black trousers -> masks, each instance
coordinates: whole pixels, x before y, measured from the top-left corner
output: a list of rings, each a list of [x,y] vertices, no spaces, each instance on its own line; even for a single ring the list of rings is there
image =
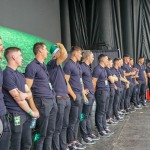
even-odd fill
[[[106,114],[109,101],[109,91],[101,90],[97,90],[95,94],[96,102],[96,110],[95,117],[96,121],[95,119],[96,125],[97,127],[99,132],[101,132],[105,130],[106,126]]]
[[[82,94],[76,93],[75,92],[76,96],[76,100],[75,101],[71,98],[73,97],[70,97],[71,101],[71,106],[69,118],[69,124],[67,132],[67,140],[68,144],[72,143],[72,142],[77,140],[79,125],[80,120],[80,116],[82,112],[83,102]]]
[[[10,125],[9,121],[6,115],[5,116],[1,116],[0,118],[2,122],[3,126],[3,133],[1,138],[0,139],[0,150],[9,150],[10,146],[10,140],[11,136]]]
[[[118,111],[118,105],[121,103],[119,103],[121,92],[122,89],[118,87],[116,91],[115,89],[115,94],[113,106],[114,116],[118,119],[119,116]]]
[[[34,143],[34,150],[51,150],[52,144],[52,140],[55,129],[56,121],[57,112],[58,108],[56,103],[56,99],[55,98],[53,99],[35,98],[34,98],[36,106],[39,111],[40,115],[40,118],[37,119],[37,122],[35,130],[36,130],[36,133],[35,137],[38,133],[39,137],[39,139],[37,139]]]
[[[56,98],[58,108],[56,122],[56,126],[55,131],[53,137],[53,150],[66,150],[67,148],[67,143],[66,139],[67,135],[66,135],[69,122],[69,117],[70,109],[71,105],[70,98],[66,99],[58,99]]]
[[[114,88],[110,88],[110,92],[109,101],[108,107],[106,115],[106,118],[109,119],[112,117],[113,113],[113,106],[115,93],[115,89]]]
[[[16,114],[9,114],[11,115],[10,119],[11,135],[11,141],[10,150],[30,150],[32,145],[32,135],[30,127],[31,121],[31,117],[27,114],[21,115],[14,113]],[[16,126],[14,124],[14,117],[16,116],[20,116],[20,125]]]
[[[144,81],[139,81],[138,87],[137,100],[138,106],[141,102],[142,105],[145,104],[145,100],[146,88],[146,82]]]
[[[82,115],[83,113],[83,118],[80,123],[80,129],[82,136],[83,139],[87,138],[89,134],[90,135],[92,134],[91,119],[91,113],[94,100],[95,99],[93,94],[89,93],[87,96],[89,103],[87,104],[83,104]]]

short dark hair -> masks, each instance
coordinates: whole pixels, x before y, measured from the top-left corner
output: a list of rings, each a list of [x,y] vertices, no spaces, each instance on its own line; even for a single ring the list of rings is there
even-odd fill
[[[123,58],[128,57],[130,58],[131,57],[127,54],[126,53],[123,57]]]
[[[75,51],[81,51],[82,53],[82,49],[78,46],[72,46],[71,49],[71,53],[73,53]]]
[[[144,59],[144,56],[141,56],[137,59],[139,60],[140,59]]]
[[[7,63],[9,58],[8,55],[12,52],[16,52],[21,51],[21,49],[17,47],[7,47],[9,48],[5,49],[4,54],[5,59],[6,57]]]
[[[113,61],[113,63],[115,63],[121,60],[120,58],[115,58]]]
[[[39,42],[35,43],[33,47],[33,52],[35,56],[37,54],[39,49],[42,48],[43,48],[44,45],[47,45],[43,42]]]
[[[102,62],[102,59],[108,55],[102,54],[101,53],[98,57],[98,62]]]
[[[111,61],[113,59],[109,57],[108,56],[108,61]]]
[[[133,60],[132,56],[131,58],[130,56],[130,60]]]

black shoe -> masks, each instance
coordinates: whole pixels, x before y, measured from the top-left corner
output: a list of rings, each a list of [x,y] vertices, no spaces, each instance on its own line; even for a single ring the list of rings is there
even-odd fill
[[[94,142],[90,137],[86,137],[88,138],[83,139],[83,144],[91,145],[96,144],[95,140]]]
[[[78,141],[75,143],[75,145],[77,148],[78,149],[85,149],[86,147],[86,146],[82,144]]]
[[[107,134],[111,135],[115,133],[111,131],[110,131],[107,127],[105,130]]]
[[[100,137],[97,136],[93,134],[87,136],[90,137],[93,141],[97,141],[100,140]]]
[[[107,134],[106,131],[102,131],[98,133],[101,135],[99,136],[109,138],[110,136],[110,134]]]

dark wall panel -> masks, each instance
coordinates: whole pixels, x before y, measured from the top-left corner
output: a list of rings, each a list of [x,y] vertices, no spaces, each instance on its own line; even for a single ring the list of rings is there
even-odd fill
[[[32,34],[46,39],[52,42],[54,42],[61,41],[61,37],[60,20],[60,15],[59,0],[0,0],[0,26],[4,26],[18,30]]]

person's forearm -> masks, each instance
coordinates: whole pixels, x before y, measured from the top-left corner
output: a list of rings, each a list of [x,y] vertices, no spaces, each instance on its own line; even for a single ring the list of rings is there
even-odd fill
[[[24,101],[19,101],[17,102],[20,107],[26,112],[28,113],[33,111],[32,110],[29,106],[26,100],[22,100]]]

